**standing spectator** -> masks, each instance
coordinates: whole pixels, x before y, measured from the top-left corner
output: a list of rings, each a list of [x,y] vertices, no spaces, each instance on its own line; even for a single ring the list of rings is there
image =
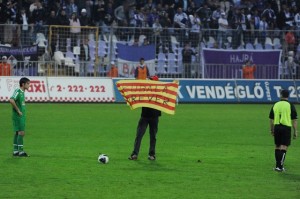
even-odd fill
[[[90,0],[86,0],[85,3],[84,9],[85,8],[87,12],[87,15],[91,20],[93,16],[93,11],[94,1]]]
[[[192,47],[194,48],[198,47],[200,41],[201,27],[201,21],[197,13],[198,12],[194,12],[194,14],[189,16],[191,27],[189,36],[190,40],[192,43]]]
[[[38,33],[42,32],[44,24],[45,24],[46,17],[45,14],[45,10],[43,8],[41,3],[39,2],[36,3],[37,8],[33,10],[32,15],[32,22],[34,25],[34,31],[32,37],[32,42],[35,43],[36,41],[36,37],[37,33]]]
[[[298,66],[296,62],[295,61],[294,57],[294,53],[295,52],[292,51],[288,52],[288,56],[284,63],[282,67],[281,76],[282,79],[295,79],[297,76],[297,68]]]
[[[271,134],[274,138],[275,148],[275,153],[276,167],[273,169],[278,172],[282,172],[285,171],[284,167],[284,163],[288,147],[291,143],[291,129],[293,126],[293,138],[296,139],[298,135],[297,126],[297,112],[295,106],[288,101],[289,94],[289,90],[281,90],[280,95],[280,101],[276,102],[271,109],[269,114],[270,124],[270,130]]]
[[[72,50],[74,46],[77,46],[77,42],[79,41],[80,37],[81,30],[80,25],[81,27],[80,21],[77,16],[76,13],[73,13],[70,20],[70,29],[71,41],[71,45],[72,49],[71,47]]]
[[[55,10],[51,10],[50,12],[50,16],[46,19],[46,25],[50,26],[53,25],[59,25],[59,22],[56,16]]]
[[[144,135],[148,126],[149,126],[150,141],[150,145],[148,155],[148,159],[151,160],[155,160],[156,158],[156,137],[158,130],[159,117],[161,116],[161,111],[151,108],[146,107],[142,107],[142,111],[140,119],[138,123],[138,124],[135,141],[134,143],[134,147],[133,151],[128,159],[131,160],[137,160],[139,153],[141,142]],[[149,78],[151,79],[149,80],[158,81],[158,77],[157,76],[153,76]]]
[[[21,43],[22,46],[26,46],[30,45],[30,40],[29,31],[30,20],[29,15],[26,11],[25,8],[21,8],[20,12],[17,15],[17,19],[16,17],[17,24],[19,24],[20,31]]]
[[[196,11],[198,14],[201,20],[202,24],[203,34],[203,38],[207,41],[209,40],[210,32],[210,25],[212,13],[211,9],[208,6],[206,2],[205,4],[204,2],[203,7],[201,7]]]
[[[110,69],[107,74],[108,77],[113,77],[111,78],[115,77],[118,77],[118,67],[116,66],[114,61],[111,61],[111,64]]]
[[[81,27],[86,27],[91,25],[91,21],[87,14],[87,11],[84,7],[81,11],[81,13],[79,19]],[[89,33],[89,29],[85,28],[82,28],[81,33],[82,31],[82,39],[83,39],[87,38]]]
[[[0,33],[0,34],[4,34],[4,43],[6,43],[10,44],[17,41],[14,41],[14,36],[16,33],[16,31],[14,31],[15,27],[13,24],[15,24],[16,20],[17,9],[16,4],[15,2],[14,4],[12,0],[8,0],[6,4],[6,8],[4,10],[6,17],[6,24],[4,27],[4,33]]]
[[[258,42],[258,43],[262,44],[264,47],[266,39],[267,35],[267,31],[269,27],[267,21],[266,23],[266,19],[264,15],[260,21],[259,27]]]
[[[49,9],[50,11],[54,11],[55,13],[56,18],[60,13],[62,8],[62,7],[60,3],[60,0],[55,0],[55,2],[49,5]]]
[[[212,35],[216,40],[217,38],[217,31],[218,33],[217,29],[219,28],[219,22],[218,24],[220,17],[221,19],[221,13],[224,13],[226,16],[226,13],[220,9],[220,6],[218,6],[217,9],[215,9],[212,13],[211,21],[210,26],[211,29],[213,29],[211,33],[211,37]]]
[[[244,10],[242,9],[236,9],[236,11],[233,17],[232,30],[233,28],[232,45],[233,49],[237,49],[241,44],[241,40],[244,32],[246,28],[246,16],[244,14]]]
[[[256,37],[258,38],[259,36],[258,31],[260,27],[260,23],[261,19],[258,13],[258,10],[256,9],[254,9],[253,13],[253,17],[254,31],[255,31],[254,33],[254,37],[252,38],[252,42],[251,42],[253,45]]]
[[[292,26],[290,27],[289,28],[289,29],[285,36],[285,41],[287,49],[287,51],[295,51],[296,38],[294,32],[294,27]]]
[[[175,32],[176,31],[178,35],[178,39],[181,45],[185,40],[185,36],[186,30],[188,27],[188,21],[189,21],[188,17],[185,12],[183,12],[181,7],[180,6],[177,10],[177,12],[174,17],[174,27],[176,28]]]
[[[5,28],[3,27],[6,27],[2,25],[5,24],[7,20],[6,7],[4,3],[2,2],[0,2],[0,25],[1,23],[0,28],[0,43],[3,43],[4,41],[4,30]]]
[[[228,21],[226,17],[226,13],[222,11],[221,16],[218,20],[218,38],[217,36],[218,45],[223,48],[225,48],[225,44],[227,41],[227,34],[228,28],[229,26]]]
[[[250,59],[249,61],[248,59],[243,66],[242,68],[243,78],[246,79],[254,79],[254,73],[256,70],[256,65],[251,63]]]
[[[90,55],[89,44],[88,46],[89,40],[87,38],[83,38],[82,41],[80,48],[80,53],[79,57],[81,62],[80,63],[80,76],[85,76],[87,75],[87,71],[88,67],[87,69],[90,59]]]
[[[147,21],[146,27],[153,27],[153,25],[155,21],[158,17],[158,13],[156,9],[154,7],[152,10],[148,10],[146,17]],[[150,33],[151,35],[151,32]]]
[[[93,12],[94,13],[93,16],[94,24],[97,26],[101,27],[103,25],[105,16],[106,15],[105,6],[106,6],[104,0],[99,0],[99,1],[97,0],[95,3],[95,8]]]
[[[30,81],[28,78],[24,77],[20,79],[19,84],[20,87],[16,89],[15,90],[12,96],[9,100],[11,104],[13,109],[12,112],[12,120],[14,132],[15,133],[14,137],[13,146],[14,146],[13,151],[13,156],[24,157],[29,157],[29,156],[25,151],[24,153],[23,144],[23,138],[25,135],[26,110],[25,101],[25,91],[29,89],[30,85]]]
[[[67,39],[69,36],[69,28],[67,26],[71,25],[70,24],[69,18],[67,17],[65,9],[62,9],[60,15],[59,14],[58,19],[59,25],[64,26],[66,27],[63,27],[59,28],[58,32],[59,36],[59,50],[62,51],[66,52],[66,46]]]
[[[282,7],[281,11],[276,19],[277,19],[277,24],[279,29],[282,30],[288,30],[290,26],[294,25],[292,24],[294,20],[294,17],[290,11],[290,8],[285,4],[283,4]]]
[[[192,49],[191,48],[189,43],[186,43],[184,48],[182,50],[182,56],[183,68],[184,66],[183,71],[183,77],[186,78],[191,78],[192,74],[191,76],[192,64],[192,55],[196,55]]]
[[[59,25],[59,22],[56,16],[56,14],[55,10],[51,10],[50,12],[50,16],[46,19],[46,23],[48,27],[46,28],[48,28],[47,35],[49,35],[51,38],[51,42],[50,46],[51,50],[50,51],[51,55],[54,55],[52,54],[56,49],[56,45],[58,37],[58,29],[53,27],[52,28],[52,33],[50,36],[50,26],[55,25]]]
[[[230,2],[232,1],[228,0],[220,0],[220,6],[221,10],[225,12],[226,16],[227,16],[230,9],[231,3]]]
[[[300,38],[300,8],[298,8],[298,10],[296,14],[295,15],[294,19],[295,25],[296,35],[299,40]]]
[[[261,15],[263,17],[265,17],[267,23],[271,30],[273,30],[275,27],[276,20],[276,16],[274,10],[272,8],[270,3],[268,3],[266,8]]]
[[[155,9],[156,8],[156,4],[152,1],[154,0],[147,0],[147,3],[145,3],[144,8],[150,10]]]
[[[2,63],[0,63],[0,76],[11,76],[11,66],[7,61],[7,56],[2,56]]]
[[[34,0],[34,2],[32,4],[31,3],[29,9],[31,15],[32,13],[36,8],[37,10],[38,5],[36,5],[40,3],[40,0]]]
[[[152,25],[153,33],[152,37],[149,38],[151,39],[150,43],[155,43],[156,48],[156,52],[160,51],[159,50],[159,47],[161,43],[161,34],[163,30],[163,29],[160,23],[159,22],[159,18],[156,18],[155,21],[156,22]]]
[[[68,18],[71,18],[72,14],[75,13],[76,13],[76,15],[77,17],[79,13],[78,12],[78,7],[75,3],[74,0],[69,0],[69,4],[66,5],[66,16],[67,14]]]
[[[172,50],[171,43],[170,34],[172,34],[173,33],[169,30],[172,30],[171,25],[172,27],[172,21],[169,16],[167,12],[162,12],[159,18],[160,22],[160,23],[162,26],[161,39],[162,40],[163,52],[167,53],[165,52],[168,52],[166,51],[173,52]]]
[[[84,7],[81,11],[80,17],[79,18],[81,26],[89,26],[91,25],[91,21],[88,15],[87,16],[87,11]]]
[[[187,15],[194,15],[195,11],[196,13],[197,8],[194,2],[195,1],[189,1],[189,3],[188,7],[186,11]]]
[[[149,70],[147,66],[144,61],[144,58],[140,58],[140,64],[136,67],[135,72],[135,73],[134,77],[137,79],[145,79],[149,77],[150,76],[149,74]]]

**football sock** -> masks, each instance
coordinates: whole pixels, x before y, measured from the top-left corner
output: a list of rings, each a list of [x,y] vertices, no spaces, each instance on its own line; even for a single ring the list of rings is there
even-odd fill
[[[14,153],[17,152],[18,152],[18,136],[17,132],[14,136],[13,145],[13,149]]]
[[[283,167],[286,155],[286,150],[281,150],[281,158],[280,162],[281,168],[280,166],[281,170]]]
[[[19,152],[23,152],[23,136],[19,135],[18,136],[17,140],[18,144],[18,150]]]
[[[275,149],[275,153],[276,167],[280,167],[281,165],[281,153],[280,149]]]

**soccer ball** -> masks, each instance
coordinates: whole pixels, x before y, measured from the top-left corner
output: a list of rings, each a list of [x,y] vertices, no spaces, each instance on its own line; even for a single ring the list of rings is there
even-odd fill
[[[100,163],[107,164],[109,161],[109,157],[105,154],[100,154],[98,157],[98,162]]]

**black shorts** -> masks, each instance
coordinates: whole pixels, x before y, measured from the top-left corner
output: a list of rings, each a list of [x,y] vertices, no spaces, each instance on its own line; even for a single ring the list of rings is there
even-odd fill
[[[274,141],[276,146],[282,145],[289,146],[291,143],[291,127],[290,127],[283,125],[275,125],[274,130]]]

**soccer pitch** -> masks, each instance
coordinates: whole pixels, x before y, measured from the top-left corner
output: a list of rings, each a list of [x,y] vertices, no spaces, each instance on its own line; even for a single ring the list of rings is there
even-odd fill
[[[143,139],[138,161],[131,161],[127,159],[132,151],[137,125],[140,115],[141,109],[131,110],[124,104],[33,104],[27,103],[27,118],[26,135],[24,141],[24,149],[32,157],[26,158],[20,158],[12,157],[12,142],[13,136],[11,120],[11,105],[7,103],[0,103],[0,198],[56,198],[69,199],[74,198],[149,199],[217,199],[222,198],[227,199],[240,198],[251,199],[282,198],[293,199],[300,198],[300,140],[293,140],[286,157],[285,167],[287,171],[283,173],[274,172],[274,152],[273,139],[269,132],[269,122],[268,115],[272,104],[254,104],[250,105],[240,104],[181,104],[177,106],[175,115],[161,114],[157,139],[157,161],[148,161],[149,134],[148,129]],[[110,159],[109,163],[105,165],[97,162],[98,153],[106,153]],[[296,106],[300,115],[299,105]]]

